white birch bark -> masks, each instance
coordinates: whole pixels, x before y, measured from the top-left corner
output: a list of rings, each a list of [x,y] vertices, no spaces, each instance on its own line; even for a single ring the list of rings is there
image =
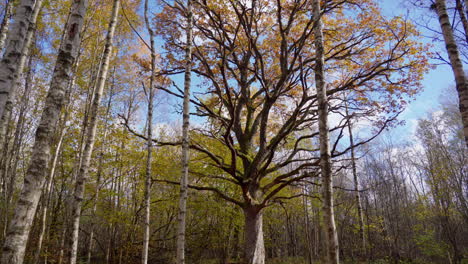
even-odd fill
[[[13,194],[16,187],[17,180],[16,179],[16,172],[20,156],[20,151],[24,136],[25,130],[25,126],[26,110],[28,106],[32,81],[32,57],[29,58],[29,70],[26,77],[24,93],[21,100],[18,119],[15,130],[13,142],[10,149],[8,140],[5,138],[3,155],[0,164],[2,178],[5,180],[4,197],[4,222],[3,233],[4,237],[6,233],[7,225],[10,216],[10,208],[13,198]],[[8,124],[10,122],[12,112],[9,112]],[[5,137],[9,134],[9,129],[6,129]]]
[[[98,161],[97,177],[96,181],[94,201],[92,212],[93,218],[96,214],[98,201],[102,174],[103,170],[103,164],[106,142],[107,144],[107,137],[109,128],[108,124],[112,102],[113,96],[113,91],[114,83],[113,83],[110,90],[109,95],[109,99],[107,103],[106,111],[105,115],[104,126],[103,141],[100,150]],[[89,238],[87,261],[88,264],[91,264],[91,260],[93,247],[94,243],[93,244],[94,234],[94,223],[91,223]],[[114,74],[115,76],[115,69]]]
[[[468,21],[467,16],[463,7],[462,0],[456,0],[456,10],[460,17],[464,31],[465,39],[465,40],[468,45]]]
[[[23,72],[27,59],[29,55],[29,50],[33,40],[35,32],[37,18],[39,14],[42,7],[43,0],[37,0],[35,4],[26,36],[25,43],[22,50],[19,61],[18,70],[17,68],[18,74],[14,78],[12,85],[13,89],[8,98],[4,110],[3,115],[0,119],[0,142],[4,143],[6,147],[4,148],[5,152],[4,153],[8,153],[8,142],[6,138],[8,129],[8,124],[12,114],[13,106],[14,90],[20,85],[22,72]],[[9,166],[8,157],[4,154],[6,156],[2,157],[4,163],[4,167],[2,173],[4,178],[8,178],[10,183],[8,190],[8,196],[6,202],[6,208],[9,208],[9,205],[11,202],[14,186],[14,184],[16,181],[15,173],[9,173]],[[19,142],[14,142],[16,143],[11,147],[15,148]],[[26,93],[27,92],[30,87],[27,87]]]
[[[48,178],[46,182],[46,187],[44,193],[42,205],[42,212],[40,216],[40,224],[41,228],[37,242],[37,246],[34,257],[34,263],[39,264],[41,249],[42,251],[42,246],[47,225],[47,217],[50,199],[50,195],[52,188],[52,184],[54,180],[55,172],[59,155],[62,147],[62,144],[66,128],[62,127],[57,145],[53,155],[51,169]]]
[[[46,184],[45,190],[42,197],[43,200],[42,205],[42,210],[40,222],[41,229],[39,235],[37,242],[37,246],[35,254],[33,264],[39,264],[40,258],[40,254],[42,250],[42,246],[44,241],[44,237],[46,237],[47,222],[48,210],[50,205],[52,188],[55,176],[55,173],[59,156],[62,149],[62,145],[65,134],[67,129],[66,127],[66,123],[69,117],[71,111],[70,102],[72,92],[75,82],[76,75],[75,75],[80,55],[78,55],[77,60],[73,68],[73,75],[68,86],[66,97],[65,110],[62,115],[60,127],[61,129],[58,137],[58,141],[56,145],[55,150],[53,154],[51,166],[49,174],[47,179]]]
[[[88,125],[86,141],[84,149],[82,163],[76,179],[72,209],[71,233],[70,242],[70,263],[75,264],[77,260],[77,256],[79,235],[79,231],[81,211],[82,202],[84,197],[84,189],[91,161],[91,157],[93,150],[97,128],[97,122],[99,106],[106,82],[108,73],[109,65],[112,53],[114,35],[117,22],[120,5],[120,0],[114,0],[110,22],[109,23],[102,63],[97,82],[94,96],[89,115],[90,119]]]
[[[177,264],[185,264],[185,243],[187,202],[188,196],[188,177],[189,155],[189,142],[190,94],[191,82],[192,60],[192,51],[193,19],[192,2],[191,0],[187,0],[187,7],[186,11],[187,21],[186,44],[185,70],[184,91],[183,109],[182,146],[182,173],[180,183],[180,194],[178,218],[177,241]]]
[[[19,55],[14,74],[13,74],[9,88],[8,97],[7,95],[2,114],[0,116],[0,144],[4,142],[9,119],[13,106],[13,100],[15,93],[16,88],[20,85],[21,76],[23,72],[26,61],[29,54],[29,50],[32,43],[36,28],[36,22],[42,6],[43,0],[37,0],[33,8],[27,28],[23,45],[21,49],[21,53]],[[0,104],[2,99],[1,96],[1,78],[0,81]],[[0,79],[1,77],[1,69],[0,71]],[[1,61],[0,66],[1,68]]]
[[[464,71],[463,65],[461,61],[459,52],[457,44],[455,40],[454,35],[450,21],[447,11],[446,4],[445,0],[436,0],[436,11],[439,18],[439,22],[443,35],[445,43],[451,66],[454,76],[457,90],[459,98],[459,109],[462,117],[463,127],[464,125],[463,131],[465,139],[466,144],[468,147],[468,81]]]
[[[25,43],[27,33],[33,11],[35,0],[21,0],[12,19],[13,21],[7,35],[5,52],[1,61],[0,62],[0,117],[4,115],[5,106],[10,95],[14,91],[15,81],[20,72],[19,71],[19,64]]]
[[[148,89],[148,101],[147,124],[147,155],[145,176],[144,203],[144,227],[143,242],[142,255],[141,264],[148,264],[149,249],[150,233],[150,218],[151,212],[150,208],[151,192],[152,150],[152,134],[153,126],[152,122],[153,118],[153,102],[155,74],[156,60],[154,37],[154,32],[151,26],[148,14],[148,0],[145,0],[145,9],[144,13],[146,26],[149,34],[150,39],[151,59],[151,68],[150,83]]]
[[[334,216],[333,184],[329,135],[328,114],[329,110],[327,92],[327,88],[324,79],[324,51],[320,0],[313,0],[313,15],[316,19],[316,23],[314,31],[316,55],[315,76],[318,103],[320,154],[320,164],[322,180],[323,197],[324,227],[326,230],[325,234],[326,254],[326,263],[333,264],[339,264],[338,239]]]
[[[349,120],[348,126],[348,130],[351,149],[351,161],[355,196],[357,206],[359,226],[359,233],[361,241],[361,251],[363,254],[363,256],[366,256],[367,252],[366,240],[364,230],[364,221],[363,214],[361,197],[359,187],[359,183],[357,171],[354,143],[352,120]],[[348,105],[345,97],[345,104],[346,116],[350,116],[349,114]]]
[[[9,226],[6,239],[2,251],[1,264],[19,264],[23,263],[25,250],[32,223],[49,167],[51,145],[56,123],[57,123],[65,100],[65,93],[72,75],[72,68],[77,56],[81,40],[80,33],[83,23],[87,5],[87,0],[76,0],[72,3],[70,20],[67,25],[65,34],[60,47],[50,86],[41,118],[40,123],[36,131],[35,140],[31,157],[30,165],[25,176],[24,185],[16,206],[14,215]],[[29,7],[30,11],[33,9]]]
[[[468,15],[468,0],[464,0],[464,10],[467,17]]]
[[[6,4],[5,9],[4,17],[2,23],[0,27],[0,55],[4,49],[6,37],[9,30],[10,21],[13,7],[13,1],[15,0],[8,0]]]

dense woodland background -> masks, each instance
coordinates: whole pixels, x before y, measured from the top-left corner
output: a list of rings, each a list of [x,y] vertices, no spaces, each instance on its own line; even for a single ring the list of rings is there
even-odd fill
[[[224,0],[88,0],[1,0],[0,44],[3,56],[0,66],[1,118],[0,127],[0,242],[3,246],[1,263],[136,263],[265,264],[360,263],[468,263],[468,161],[467,112],[468,84],[462,67],[468,56],[467,1],[406,1],[404,6],[412,10],[407,16],[385,17],[377,1],[367,0]],[[453,69],[457,81],[446,75],[446,91],[434,100],[433,110],[415,124],[414,132],[397,129],[403,121],[397,117],[422,89],[422,79],[440,65]]]

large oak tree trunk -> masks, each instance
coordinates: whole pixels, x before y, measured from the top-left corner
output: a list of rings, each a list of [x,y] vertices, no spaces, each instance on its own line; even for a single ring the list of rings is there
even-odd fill
[[[459,99],[459,109],[462,117],[463,127],[464,125],[463,131],[465,139],[466,144],[468,147],[468,82],[464,71],[459,52],[457,44],[455,40],[454,35],[448,14],[447,13],[446,3],[445,0],[436,0],[436,11],[439,18],[439,23],[442,30],[443,35],[446,46],[447,51],[452,69],[455,78],[456,88],[458,93]]]
[[[263,214],[262,209],[255,206],[247,206],[243,209],[245,220],[245,225],[244,229],[245,235],[244,249],[245,257],[246,264],[265,264],[265,249],[264,245],[263,222]]]
[[[70,263],[75,264],[77,259],[79,232],[80,221],[82,202],[84,198],[84,189],[91,161],[91,157],[94,146],[98,120],[98,113],[99,107],[106,82],[108,73],[109,65],[112,53],[113,40],[120,6],[120,0],[114,0],[111,18],[109,23],[102,63],[97,82],[94,96],[90,111],[90,117],[85,146],[84,149],[82,163],[76,180],[74,194],[72,209],[72,219],[71,224],[72,228],[70,240]]]
[[[190,97],[192,63],[192,19],[192,0],[187,0],[187,26],[185,64],[186,62],[185,71],[184,91],[183,110],[183,120],[182,151],[182,173],[180,183],[180,193],[177,238],[177,264],[185,264],[185,242],[186,220],[186,212],[188,193],[188,177],[189,155],[189,141]]]
[[[54,134],[55,126],[57,124],[65,99],[65,93],[71,78],[73,65],[76,59],[81,40],[80,32],[82,27],[87,5],[87,0],[74,0],[71,9],[70,20],[66,27],[66,33],[62,41],[47,97],[39,125],[36,131],[35,140],[31,157],[30,165],[25,176],[24,185],[16,206],[14,215],[9,226],[6,239],[2,251],[1,264],[21,264],[23,261],[26,245],[39,200],[49,167],[51,145]],[[32,10],[31,5],[28,9]]]
[[[320,163],[322,180],[324,221],[326,249],[326,262],[330,264],[339,264],[338,239],[334,216],[333,184],[330,147],[329,138],[328,111],[328,105],[327,90],[324,79],[324,53],[323,36],[321,18],[321,13],[320,0],[314,0],[313,5],[313,14],[316,19],[315,38],[316,59],[315,72],[315,78],[317,93],[318,104],[319,126],[320,154]]]

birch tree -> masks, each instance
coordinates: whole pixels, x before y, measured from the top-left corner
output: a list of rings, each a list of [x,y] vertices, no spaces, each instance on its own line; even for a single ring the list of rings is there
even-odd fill
[[[145,0],[144,13],[146,27],[150,38],[150,75],[149,86],[147,90],[148,95],[147,124],[147,155],[145,175],[144,200],[144,210],[145,214],[144,219],[144,232],[143,237],[142,260],[141,258],[142,264],[147,264],[148,262],[150,234],[151,198],[151,194],[152,150],[153,143],[151,140],[153,131],[153,114],[154,88],[156,65],[156,55],[154,38],[155,36],[154,32],[151,26],[148,14],[148,0]]]
[[[77,177],[74,190],[74,197],[72,207],[71,235],[70,240],[70,263],[75,264],[77,260],[79,231],[82,206],[82,202],[84,198],[84,191],[86,179],[87,179],[94,145],[97,128],[98,112],[101,100],[106,83],[113,46],[113,41],[120,5],[120,0],[114,0],[110,18],[102,60],[91,107],[89,115],[89,122],[86,133],[86,140],[83,153],[83,157]]]
[[[42,7],[43,0],[37,0],[34,6],[33,11],[31,15],[31,20],[28,26],[26,34],[25,42],[20,55],[18,64],[17,69],[18,74],[13,77],[12,84],[12,88],[13,92],[9,96],[6,102],[3,114],[0,118],[0,142],[6,146],[3,153],[8,154],[8,146],[6,138],[5,139],[8,130],[7,126],[12,116],[13,104],[13,100],[15,95],[14,90],[20,86],[22,74],[25,67],[26,61],[29,56],[31,46],[33,42],[34,35],[36,30],[36,22]],[[7,162],[8,158],[4,155],[2,158],[4,163],[4,168],[2,171],[4,178],[10,178],[11,185],[9,189],[10,194],[6,201],[7,205],[5,206],[8,208],[11,201],[11,195],[13,192],[14,183],[16,178],[14,173],[8,170],[9,165]],[[18,145],[13,144],[12,148],[16,148]],[[27,91],[31,88],[29,86],[28,89],[24,89]]]
[[[14,215],[9,225],[4,245],[2,251],[1,264],[21,264],[23,261],[26,245],[39,200],[49,167],[51,143],[54,134],[55,126],[59,118],[65,99],[65,93],[71,78],[72,68],[77,56],[81,40],[80,32],[82,27],[87,6],[87,0],[78,0],[73,2],[70,12],[70,19],[66,26],[64,37],[61,44],[46,101],[39,126],[36,131],[35,140],[30,164],[26,174],[23,188],[17,202]],[[27,1],[22,1],[26,6],[21,8],[32,10],[30,3],[26,7]],[[24,34],[24,29],[20,28],[20,32],[15,32],[18,34]],[[29,14],[26,10],[23,14]],[[12,27],[12,31],[17,29]]]
[[[333,189],[333,174],[332,167],[328,118],[329,112],[329,105],[327,94],[327,85],[325,81],[324,70],[324,49],[322,27],[322,16],[320,0],[314,0],[313,5],[313,16],[315,20],[315,28],[314,32],[315,40],[315,66],[314,70],[316,87],[317,92],[318,106],[320,157],[320,171],[322,179],[323,197],[323,203],[325,236],[325,245],[326,263],[332,264],[339,264],[338,238],[335,221]]]
[[[182,171],[180,183],[180,189],[177,240],[177,264],[185,264],[186,224],[187,205],[188,193],[189,169],[189,143],[190,109],[190,93],[191,83],[192,61],[192,51],[193,23],[192,0],[187,0],[186,18],[187,20],[186,26],[185,61],[185,75],[184,86],[183,109],[182,143]]]
[[[456,5],[455,7],[459,16],[463,27],[465,38],[466,43],[464,44],[468,44],[468,22],[467,15],[465,12],[465,8],[464,10],[462,0],[457,0],[455,1]]]
[[[25,43],[28,29],[34,8],[35,2],[34,0],[21,0],[12,18],[13,22],[7,36],[5,52],[4,52],[2,60],[0,62],[0,116],[1,118],[4,114],[5,107],[8,99],[14,91],[14,86],[16,85],[15,80],[20,73],[19,70],[19,64]]]
[[[455,40],[454,35],[449,17],[447,11],[446,4],[445,0],[435,0],[435,7],[439,20],[440,27],[442,31],[443,37],[445,42],[445,46],[449,57],[450,63],[454,76],[459,99],[459,108],[462,118],[464,126],[463,132],[467,146],[468,146],[468,81],[466,76],[464,70],[457,44]]]
[[[355,197],[358,216],[359,228],[359,234],[361,241],[361,251],[365,257],[366,253],[366,241],[364,227],[364,219],[360,192],[358,175],[356,157],[354,145],[354,141],[352,121],[352,115],[350,115],[348,105],[345,97],[345,115],[349,118],[348,125],[348,131],[351,150],[350,149],[351,161],[351,166],[353,181]]]
[[[3,20],[0,26],[0,52],[3,52],[3,47],[4,49],[5,42],[9,28],[11,16],[13,8],[13,4],[14,0],[7,0],[5,8]]]
[[[101,189],[102,180],[103,174],[103,169],[104,157],[108,134],[109,128],[110,111],[111,111],[112,102],[115,83],[112,83],[109,92],[109,98],[107,102],[106,109],[104,116],[104,130],[102,138],[103,142],[100,148],[98,156],[97,174],[96,178],[94,199],[94,203],[92,209],[92,213],[93,217],[96,216],[97,208],[99,200],[99,193]],[[92,253],[93,249],[95,236],[95,225],[92,223],[91,228],[89,235],[89,240],[87,252],[87,263],[91,264]],[[115,68],[114,71],[114,75],[112,79],[115,81]]]
[[[15,92],[16,88],[20,85],[21,78],[33,39],[36,29],[36,22],[39,14],[42,7],[43,0],[38,0],[34,2],[34,7],[33,9],[29,19],[28,18],[27,30],[25,33],[24,40],[20,44],[20,52],[16,62],[13,66],[16,67],[12,73],[11,79],[11,83],[9,84],[8,91],[5,103],[3,107],[0,105],[0,144],[4,143],[8,122],[11,118],[11,113],[13,106],[13,101],[15,96]],[[0,94],[0,104],[2,99]],[[6,50],[4,56],[7,56]],[[2,89],[1,84],[0,85],[0,89]],[[16,58],[13,54],[12,56]],[[1,72],[0,77],[1,79]]]

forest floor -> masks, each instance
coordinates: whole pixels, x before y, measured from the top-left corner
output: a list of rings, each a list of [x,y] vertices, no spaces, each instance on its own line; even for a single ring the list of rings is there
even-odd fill
[[[283,258],[267,259],[266,262],[268,264],[309,264],[307,260],[301,257],[291,257],[287,258]],[[379,260],[375,260],[370,262],[364,261],[353,261],[349,260],[343,261],[340,263],[347,264],[388,264],[395,263],[390,260],[386,259],[381,259]],[[400,261],[399,264],[434,264],[437,262],[429,262],[419,261],[410,262]],[[203,263],[205,264],[218,264],[220,260],[214,260]],[[468,264],[468,259],[462,261],[462,264]],[[322,264],[322,262],[318,261],[316,261],[312,263],[315,264]],[[233,264],[240,264],[243,262],[238,262],[234,261]]]

